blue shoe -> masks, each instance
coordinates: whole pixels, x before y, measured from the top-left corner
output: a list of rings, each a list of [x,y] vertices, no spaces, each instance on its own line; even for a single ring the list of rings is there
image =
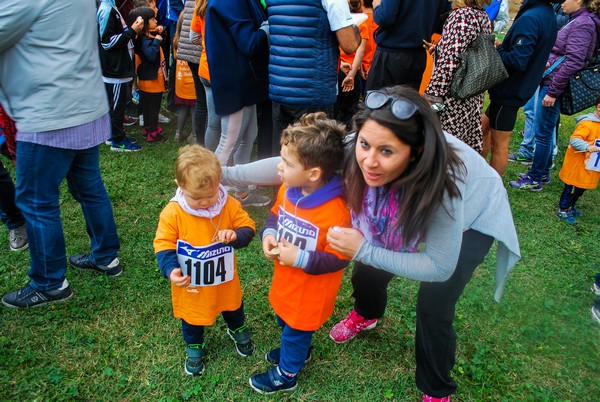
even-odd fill
[[[551,182],[551,178],[549,173],[548,175],[542,175],[540,180],[542,185],[546,185],[550,183]],[[518,173],[518,178],[521,179],[525,178],[528,174],[526,173]]]
[[[576,222],[575,217],[574,219],[573,213],[571,209],[563,210],[560,209],[555,213],[557,217],[558,217],[567,223],[571,224],[575,224]]]
[[[583,215],[581,211],[580,211],[574,206],[572,206],[571,209],[572,212],[574,217],[581,217]]]
[[[516,181],[512,181],[509,183],[512,188],[528,191],[537,192],[542,191],[543,188],[541,182],[534,181],[527,173],[525,176]]]
[[[29,284],[22,288],[8,293],[2,297],[2,302],[5,306],[13,308],[23,308],[36,307],[52,303],[68,301],[74,296],[66,278],[59,289],[44,291],[33,289]]]
[[[111,142],[111,151],[120,152],[135,152],[141,150],[142,148],[140,145],[133,143],[126,137],[123,141],[119,143],[115,142]]]
[[[265,354],[265,360],[269,363],[275,366],[279,364],[280,360],[280,348],[276,348],[271,350]],[[312,357],[312,353],[313,346],[310,346],[305,359],[304,364],[308,363],[311,359]]]
[[[507,159],[511,162],[519,162],[526,165],[531,165],[533,161],[533,159],[527,157],[520,152],[518,150],[517,152],[509,154]]]
[[[294,391],[297,387],[297,378],[295,376],[290,380],[280,373],[279,366],[272,368],[266,372],[254,375],[249,379],[249,383],[252,389],[257,392],[263,394],[272,394],[281,391]]]

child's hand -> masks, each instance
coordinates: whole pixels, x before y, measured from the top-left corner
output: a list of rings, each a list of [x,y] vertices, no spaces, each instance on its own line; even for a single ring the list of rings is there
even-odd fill
[[[342,85],[342,92],[349,92],[353,90],[354,88],[354,77],[352,77],[349,75],[347,75],[342,82],[341,87]]]
[[[188,276],[184,276],[183,277],[181,268],[175,268],[171,273],[169,278],[172,283],[176,285],[174,286],[181,287],[185,287],[189,286],[191,278]]]
[[[266,258],[273,260],[279,255],[277,246],[277,242],[274,236],[272,235],[268,235],[263,239],[262,244],[263,252]]]
[[[595,145],[590,145],[587,147],[587,151],[591,153],[596,152],[600,152],[600,147]]]
[[[295,262],[298,251],[298,247],[294,245],[284,238],[278,245],[280,250],[279,259],[281,265],[293,266],[294,262]]]
[[[227,243],[234,241],[237,239],[237,235],[235,231],[230,229],[225,229],[227,230],[219,230],[218,233],[218,239],[220,242]]]
[[[154,38],[158,40],[162,41],[163,39],[161,35],[157,34]]]
[[[156,30],[157,35],[161,35],[164,31],[164,27],[161,25],[159,25],[157,26],[155,32]],[[162,36],[161,39],[162,41]]]
[[[144,25],[144,21],[142,17],[140,16],[138,16],[138,17],[131,26],[132,29],[137,33],[138,33],[143,29]]]
[[[347,75],[352,69],[352,65],[349,63],[342,61],[340,63],[340,71],[344,72]]]

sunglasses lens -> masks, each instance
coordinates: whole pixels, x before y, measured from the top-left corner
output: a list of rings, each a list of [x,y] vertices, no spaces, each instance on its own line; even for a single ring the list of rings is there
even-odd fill
[[[373,109],[378,109],[382,107],[387,103],[390,98],[385,92],[379,91],[373,90],[375,91],[368,91],[365,100],[365,104],[368,108]]]
[[[411,102],[404,100],[400,99],[396,99],[391,106],[392,114],[397,118],[401,120],[406,120],[412,117],[418,110],[416,105]]]

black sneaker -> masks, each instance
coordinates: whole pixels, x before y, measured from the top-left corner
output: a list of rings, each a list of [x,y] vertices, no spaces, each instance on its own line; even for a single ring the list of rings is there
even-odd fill
[[[281,391],[294,391],[297,387],[297,378],[295,375],[292,379],[288,379],[279,371],[279,367],[274,367],[266,372],[254,375],[249,379],[249,383],[252,389],[257,392],[263,394],[270,394]]]
[[[187,345],[186,349],[187,355],[184,367],[186,374],[196,376],[201,375],[203,372],[205,367],[203,362],[204,350],[204,344],[201,345],[197,344]]]
[[[100,273],[107,275],[109,277],[117,277],[121,275],[123,271],[123,269],[118,258],[119,257],[114,258],[111,263],[106,266],[96,264],[91,261],[89,254],[74,254],[69,257],[69,261],[70,265],[76,268],[80,269],[93,270]]]
[[[66,279],[65,279],[62,285],[59,289],[43,291],[33,289],[29,284],[26,286],[16,291],[10,292],[3,296],[2,302],[5,306],[13,308],[19,308],[36,307],[52,303],[67,301],[73,297],[73,293]]]
[[[238,354],[244,357],[247,357],[253,354],[255,348],[253,343],[251,339],[251,335],[249,330],[245,324],[243,326],[235,330],[227,329],[227,333],[234,342],[235,347]]]
[[[273,365],[278,365],[280,361],[280,348],[276,348],[271,350],[265,354],[265,360],[269,363]],[[313,346],[310,346],[305,359],[304,364],[308,363],[311,359],[312,357],[312,353]]]

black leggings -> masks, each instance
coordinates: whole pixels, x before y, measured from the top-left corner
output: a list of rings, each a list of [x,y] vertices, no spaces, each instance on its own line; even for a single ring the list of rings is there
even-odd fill
[[[471,278],[474,271],[488,253],[495,238],[473,230],[468,230],[463,233],[462,245],[456,268],[452,276],[446,282],[421,282],[418,294],[416,310],[416,384],[421,391],[428,395],[440,398],[452,394],[456,389],[456,384],[450,376],[450,372],[455,362],[456,334],[452,325],[455,314],[455,306],[466,285]],[[357,262],[354,267],[351,280],[354,288],[355,310],[364,317],[370,319],[382,317],[387,301],[387,286],[394,274]]]
[[[565,185],[560,198],[559,207],[560,209],[565,210],[574,207],[579,198],[582,196],[586,189],[579,188],[571,185],[565,184]]]

